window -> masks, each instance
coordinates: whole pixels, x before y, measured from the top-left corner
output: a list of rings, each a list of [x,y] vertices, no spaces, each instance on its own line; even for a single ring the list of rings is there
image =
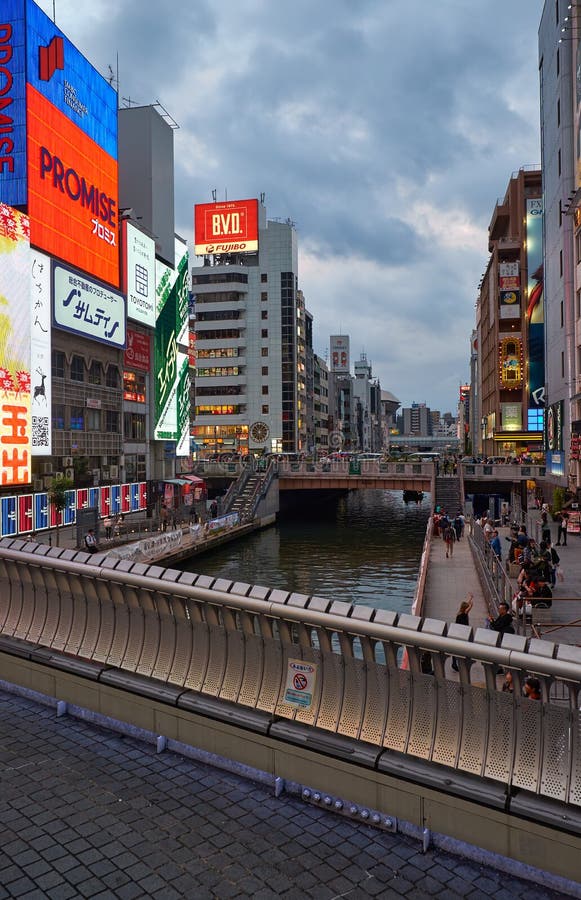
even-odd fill
[[[581,261],[581,231],[578,231],[575,236],[576,263],[579,264]]]
[[[146,418],[144,414],[134,413],[124,413],[124,438],[128,441],[144,441],[146,432],[145,424]]]
[[[268,338],[268,329],[262,329],[261,333],[261,337],[264,338]]]
[[[86,409],[86,427],[88,431],[100,431],[101,427],[101,411],[97,409]]]
[[[261,313],[261,319],[264,320],[268,319],[268,312],[267,310],[263,310]]]
[[[561,250],[559,255],[560,263],[560,276],[563,277],[563,251]]]
[[[544,410],[541,408],[528,408],[528,431],[543,431],[544,423]]]
[[[564,324],[564,303],[562,300],[560,303],[560,324],[562,328]]]
[[[90,384],[100,385],[102,382],[102,370],[101,363],[95,360],[91,365],[89,372],[88,380]]]
[[[146,403],[146,383],[145,374],[126,371],[123,372],[123,399],[130,401],[142,403]]]
[[[261,410],[262,408],[262,414],[266,414],[265,415],[269,413],[269,405],[267,404],[263,404]]]
[[[269,354],[268,349],[269,348],[265,347],[261,349],[261,353],[262,357],[268,357]]]
[[[82,357],[78,356],[73,356],[71,362],[71,370],[70,374],[71,380],[82,382],[84,381],[84,361]]]
[[[262,374],[263,376],[267,376],[268,374],[268,366],[263,366],[262,369]]]
[[[576,296],[576,317],[579,318],[581,317],[581,289],[577,291]]]
[[[54,350],[52,354],[52,377],[65,378],[65,355],[62,351]]]
[[[557,102],[557,126],[560,126],[561,117],[560,108],[560,99],[558,99]]]
[[[120,413],[116,410],[105,410],[105,425],[107,433],[120,433]]]
[[[199,368],[197,371],[197,378],[206,377],[217,377],[232,376],[242,374],[241,368],[237,366],[232,366],[228,367],[221,367]]]
[[[65,406],[60,404],[55,404],[53,407],[53,415],[52,424],[55,429],[60,430],[64,430],[65,426]]]
[[[268,281],[268,277],[267,273],[261,273],[261,281],[262,283],[266,283]]]
[[[559,75],[560,73],[560,48],[557,48],[556,63],[556,74]],[[560,175],[560,171],[559,169],[559,173]]]
[[[267,301],[268,299],[268,292],[261,292],[261,301]]]
[[[269,390],[268,385],[264,385],[263,387],[262,385],[262,395],[267,395],[269,394]]]
[[[120,379],[119,375],[119,371],[117,367],[113,365],[109,365],[107,369],[106,376],[106,386],[112,388],[119,388]]]
[[[559,227],[562,227],[562,221],[563,215],[562,206],[562,202],[560,198],[559,200]]]
[[[561,149],[559,149],[558,152],[558,175],[561,176],[562,169],[561,156]]]
[[[84,412],[85,412],[83,407],[71,407],[70,414],[70,429],[75,430],[84,431]]]

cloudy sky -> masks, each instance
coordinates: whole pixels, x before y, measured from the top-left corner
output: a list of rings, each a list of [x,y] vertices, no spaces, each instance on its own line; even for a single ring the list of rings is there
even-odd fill
[[[175,134],[176,230],[191,242],[194,202],[210,202],[215,188],[219,199],[256,197],[264,191],[269,218],[290,218],[296,223],[300,250],[299,281],[315,319],[315,351],[325,357],[330,333],[350,334],[352,361],[364,351],[384,389],[391,390],[406,407],[416,400],[443,411],[456,409],[459,384],[468,378],[468,356],[477,287],[487,259],[487,229],[496,199],[503,196],[512,171],[540,162],[537,45],[542,0],[417,0],[163,0],[55,0],[57,24],[103,74],[119,71],[120,105],[160,102],[180,127]],[[52,18],[54,0],[36,0]]]

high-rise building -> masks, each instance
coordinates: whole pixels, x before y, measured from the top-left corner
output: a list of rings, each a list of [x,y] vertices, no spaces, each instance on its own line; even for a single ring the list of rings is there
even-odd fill
[[[267,221],[266,206],[256,201],[237,201],[232,204],[207,204],[219,212],[202,210],[213,221],[228,223],[234,214],[249,221],[252,213],[250,204],[256,204],[256,235],[248,253],[243,242],[199,243],[198,224],[196,228],[196,250],[205,252],[203,265],[192,268],[192,292],[195,298],[197,363],[196,382],[196,407],[192,435],[203,456],[220,451],[252,452],[293,452],[306,440],[306,350],[304,301],[298,291],[297,233],[291,222]]]
[[[542,220],[541,171],[535,168],[523,168],[511,177],[504,198],[496,204],[488,230],[488,249],[490,256],[480,286],[476,309],[480,413],[482,452],[487,456],[505,456],[542,450],[544,410],[544,371],[542,265]]]
[[[546,355],[546,420],[545,435],[547,495],[551,499],[551,488],[560,487],[576,492],[581,485],[579,438],[581,431],[581,215],[581,144],[579,139],[581,120],[581,30],[580,9],[577,0],[547,0],[544,5],[539,33],[540,104],[544,215],[544,251],[542,289]]]
[[[403,434],[407,436],[415,435],[422,436],[428,436],[432,435],[432,430],[431,410],[427,407],[425,403],[413,403],[411,407],[402,409],[403,419]]]

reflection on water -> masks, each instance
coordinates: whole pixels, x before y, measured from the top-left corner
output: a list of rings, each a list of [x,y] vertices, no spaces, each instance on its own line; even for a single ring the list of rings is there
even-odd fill
[[[185,563],[183,568],[202,574],[342,600],[346,602],[402,611],[409,610],[413,597],[430,505],[429,495],[425,497],[421,505],[403,503],[401,492],[360,490],[352,492],[334,503],[315,506],[308,501],[308,494],[301,514],[287,515],[276,525]]]

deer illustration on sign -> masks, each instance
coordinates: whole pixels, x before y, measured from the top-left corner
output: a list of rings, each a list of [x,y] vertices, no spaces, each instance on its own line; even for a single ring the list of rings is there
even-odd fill
[[[45,381],[47,376],[43,372],[40,368],[37,368],[36,371],[41,377],[41,383],[34,386],[33,402],[37,400],[37,397],[43,397],[45,404],[47,403],[46,396]]]

